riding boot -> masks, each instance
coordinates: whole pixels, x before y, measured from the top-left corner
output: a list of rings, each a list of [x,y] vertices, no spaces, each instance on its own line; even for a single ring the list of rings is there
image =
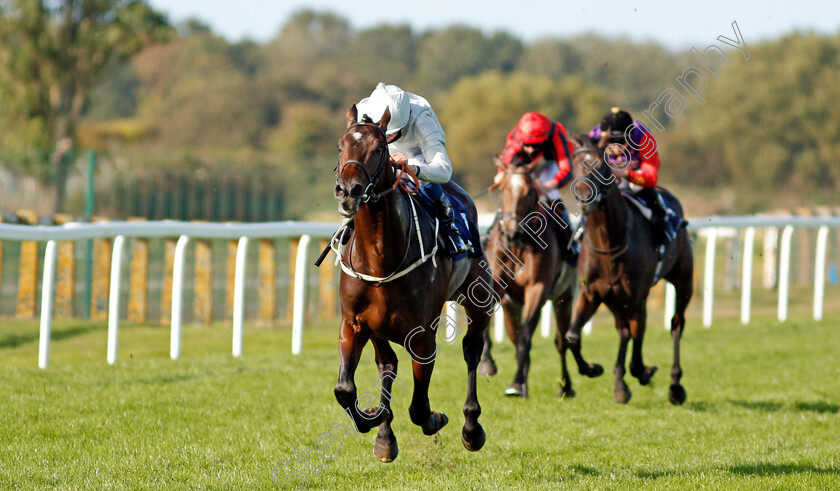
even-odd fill
[[[575,267],[577,266],[578,258],[580,251],[580,245],[578,241],[574,240],[569,242],[565,252],[564,259],[570,266]]]
[[[675,213],[666,205],[660,193],[657,192],[655,202],[652,208],[656,210],[655,213],[660,217],[662,224],[662,229],[665,240],[666,243],[672,241],[677,237],[678,229],[674,225],[676,217]]]
[[[576,267],[580,248],[576,235],[576,231],[569,227],[570,220],[567,211],[563,207],[561,219],[563,223],[568,225],[564,228],[558,224],[556,225],[559,244],[562,258],[572,267]]]
[[[471,243],[463,238],[457,228],[454,218],[454,211],[446,193],[441,193],[440,198],[434,202],[438,214],[443,224],[449,227],[453,244],[454,254],[458,254],[471,251],[473,248]]]

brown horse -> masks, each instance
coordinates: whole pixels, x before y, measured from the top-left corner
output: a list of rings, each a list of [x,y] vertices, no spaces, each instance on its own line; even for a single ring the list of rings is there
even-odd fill
[[[629,204],[619,188],[614,171],[619,170],[615,164],[604,159],[604,150],[608,144],[606,138],[596,143],[584,135],[574,139],[579,147],[574,153],[572,191],[581,202],[583,214],[587,216],[578,268],[582,289],[576,305],[574,321],[567,334],[573,353],[580,353],[580,330],[603,302],[613,313],[620,338],[618,357],[614,370],[615,376],[614,401],[621,403],[627,403],[632,395],[624,380],[627,344],[632,336],[633,344],[630,372],[643,385],[647,385],[657,368],[643,365],[642,347],[646,324],[646,303],[650,289],[657,279],[656,269],[659,257],[651,225],[636,207]],[[676,290],[676,306],[671,325],[674,353],[669,399],[674,404],[682,404],[686,398],[686,391],[680,383],[682,372],[679,360],[680,341],[685,323],[685,311],[693,292],[693,255],[687,231],[683,227],[675,240],[670,242],[665,249],[659,276],[673,284]],[[678,216],[683,217],[681,204],[665,189],[659,189],[677,209]]]
[[[555,341],[560,357],[562,373],[562,384],[558,396],[573,397],[574,393],[566,362],[567,343],[564,337],[571,322],[572,304],[577,288],[575,269],[563,260],[561,252],[567,245],[560,237],[559,229],[563,219],[561,214],[550,216],[558,211],[552,207],[539,205],[539,198],[532,175],[538,163],[508,166],[496,159],[496,166],[504,172],[502,180],[493,187],[501,190],[500,219],[490,231],[486,252],[495,281],[497,295],[502,299],[507,336],[516,346],[517,369],[513,381],[505,391],[506,395],[527,397],[527,380],[530,363],[531,340],[539,322],[543,305],[550,299],[553,303],[557,327]],[[489,332],[485,332],[480,374],[493,376],[497,370],[490,351],[492,345]],[[604,373],[600,365],[587,363],[581,357],[577,360],[580,373],[589,377],[597,377]],[[568,233],[567,243],[572,236]],[[571,226],[565,223],[566,230]]]
[[[340,279],[341,314],[340,339],[340,367],[334,395],[362,433],[379,426],[373,453],[384,463],[397,458],[398,447],[391,425],[390,392],[397,370],[397,356],[389,343],[401,344],[411,355],[414,380],[413,395],[409,410],[411,421],[422,428],[424,434],[433,435],[448,423],[447,415],[430,410],[428,391],[437,351],[436,339],[438,319],[445,301],[460,293],[469,321],[463,340],[463,352],[468,370],[467,399],[463,409],[466,420],[462,432],[462,442],[468,450],[478,451],[487,438],[478,420],[481,411],[476,392],[476,373],[483,345],[482,335],[488,324],[493,301],[491,274],[479,265],[484,257],[453,261],[437,245],[436,228],[429,220],[419,218],[412,198],[398,186],[405,167],[398,169],[390,158],[385,130],[391,114],[387,109],[378,124],[358,123],[356,105],[347,112],[347,131],[339,141],[335,193],[340,213],[353,221],[353,230],[341,254],[342,272]],[[359,407],[354,376],[362,351],[369,339],[373,344],[382,383],[382,394],[378,408]],[[469,218],[476,221],[477,213],[468,196],[453,182],[443,188],[470,204]]]

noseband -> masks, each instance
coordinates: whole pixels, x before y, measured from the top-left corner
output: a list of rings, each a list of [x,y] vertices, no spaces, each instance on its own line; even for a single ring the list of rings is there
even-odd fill
[[[368,184],[360,197],[362,203],[375,202],[394,190],[397,186],[390,186],[385,191],[378,193],[372,192],[382,177],[390,156],[387,150],[387,137],[385,133],[377,124],[369,123],[355,123],[347,128],[345,135],[350,132],[353,128],[360,126],[364,126],[376,128],[386,142],[386,151],[382,153],[382,156],[373,175],[372,176],[364,164],[357,160],[348,160],[341,164],[340,157],[335,169],[337,183],[340,176],[349,164],[360,167],[368,180]],[[399,182],[401,176],[397,175],[396,182]]]
[[[527,217],[533,211],[530,209],[523,213],[519,212],[518,210],[505,212],[500,210],[499,217],[499,225],[501,234],[506,240],[509,239],[506,229],[503,227],[505,220],[515,219],[521,226],[520,216]],[[518,174],[525,175],[530,177],[531,172],[523,170],[514,170],[517,168],[514,167],[504,170],[504,173],[509,175]],[[525,196],[527,197],[531,192],[535,192],[532,186],[531,188]],[[535,205],[539,201],[535,201]]]
[[[599,249],[594,246],[588,238],[586,233],[584,234],[583,241],[592,251],[598,254],[610,256],[611,260],[615,261],[615,259],[623,254],[627,251],[629,244],[625,231],[624,243],[606,250]],[[583,147],[573,151],[573,156],[583,153],[600,153],[598,149],[591,147]],[[598,192],[596,191],[596,197],[589,204],[594,207],[598,207],[601,204],[605,191]],[[601,165],[603,165],[604,161],[601,161]]]
[[[602,190],[595,189],[596,196],[592,201],[587,204],[593,207],[598,207],[601,203],[603,199],[605,192]],[[573,153],[573,157],[583,153],[593,153],[598,154],[602,151],[593,147],[582,147],[577,149]],[[601,164],[603,165],[603,160],[601,160]],[[595,170],[597,171],[597,167]]]

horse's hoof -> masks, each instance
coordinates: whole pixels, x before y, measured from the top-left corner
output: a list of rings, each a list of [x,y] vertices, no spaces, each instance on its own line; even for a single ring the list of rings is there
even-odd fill
[[[669,388],[669,399],[672,404],[676,405],[680,405],[684,403],[687,397],[687,394],[684,388],[681,384],[671,384]]]
[[[527,391],[526,384],[521,384],[511,383],[505,391],[505,395],[513,397],[520,397],[527,398]]]
[[[570,385],[566,385],[568,386],[562,386],[560,390],[558,392],[558,396],[561,400],[565,398],[574,398],[576,394],[575,392]]]
[[[484,445],[486,441],[486,434],[480,424],[476,423],[480,432],[478,436],[474,438],[469,437],[467,434],[466,429],[462,430],[462,442],[465,448],[470,451],[474,452],[480,450]]]
[[[585,371],[581,371],[581,374],[586,376],[590,378],[600,377],[604,372],[603,367],[599,364],[589,364]]]
[[[427,424],[422,427],[423,432],[426,436],[430,436],[435,434],[443,428],[448,422],[448,417],[445,413],[439,412],[432,412],[430,416]]]
[[[480,361],[479,370],[479,375],[489,377],[497,374],[498,371],[495,362],[491,360]]]
[[[648,385],[650,382],[653,376],[659,368],[656,366],[651,367],[645,367],[644,371],[640,373],[637,377],[639,381],[640,385]]]
[[[399,451],[396,439],[390,442],[386,440],[381,440],[377,438],[373,448],[373,452],[377,459],[384,463],[388,463],[391,462],[397,458]]]
[[[614,392],[614,400],[616,403],[625,404],[629,402],[632,397],[632,393],[628,387],[621,389],[616,389]]]

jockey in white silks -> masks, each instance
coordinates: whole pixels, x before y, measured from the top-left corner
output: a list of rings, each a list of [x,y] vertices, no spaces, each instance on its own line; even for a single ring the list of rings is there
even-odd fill
[[[456,228],[452,206],[441,185],[451,179],[452,165],[445,148],[445,134],[430,104],[425,98],[403,90],[397,86],[379,83],[369,97],[363,99],[356,105],[359,121],[378,122],[388,107],[391,117],[386,130],[392,160],[399,165],[408,164],[421,182],[422,192],[432,200],[443,223],[449,227],[452,232],[454,254],[461,253],[471,250],[472,246],[467,238],[462,237]]]

